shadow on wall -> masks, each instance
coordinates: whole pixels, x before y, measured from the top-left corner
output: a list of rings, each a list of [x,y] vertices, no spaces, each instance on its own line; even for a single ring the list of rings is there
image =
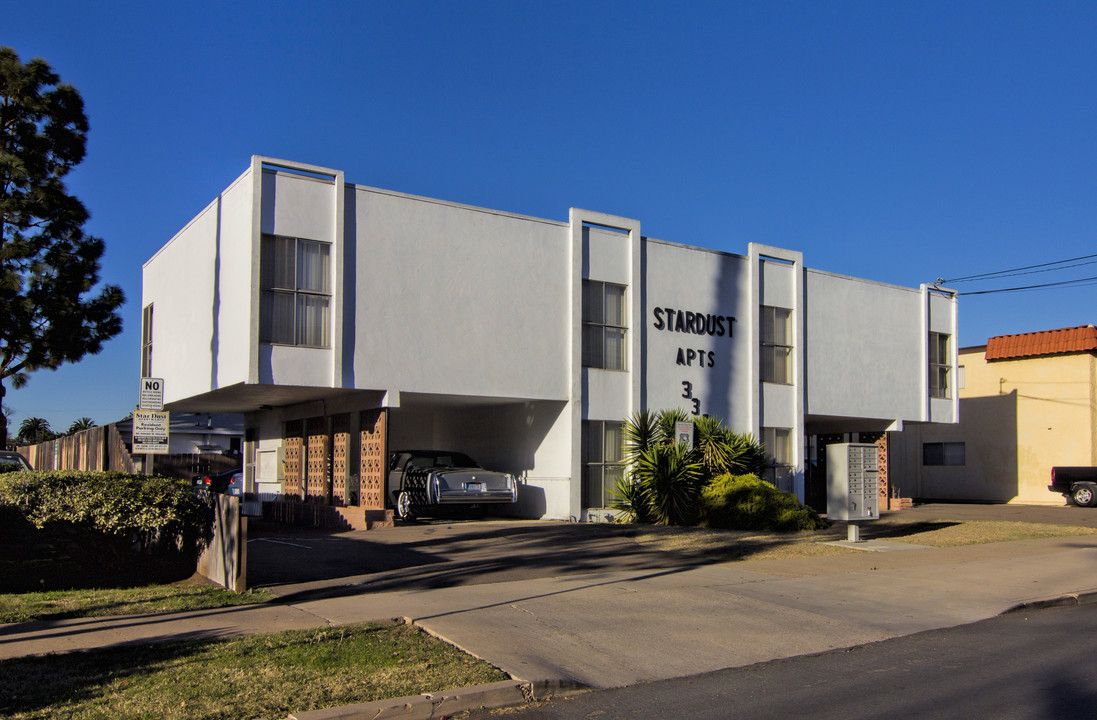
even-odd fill
[[[402,408],[392,411],[389,444],[390,449],[406,448],[449,449],[465,452],[486,468],[521,476],[535,467],[536,455],[567,404],[561,401],[536,401],[510,404],[459,408]],[[545,466],[538,471],[543,475],[562,476],[567,474],[566,469],[559,472]]]
[[[1007,502],[1019,496],[1018,409],[1016,392],[1000,395],[960,399],[960,424],[956,426],[941,426],[935,433],[923,432],[923,444],[937,442],[962,442],[964,446],[964,466],[926,465],[922,456],[923,448],[917,448],[919,455],[916,460],[922,464],[921,497],[945,500],[970,500],[988,502]]]
[[[516,514],[521,517],[532,517],[536,518],[543,517],[547,512],[547,498],[544,488],[523,482],[519,486]]]

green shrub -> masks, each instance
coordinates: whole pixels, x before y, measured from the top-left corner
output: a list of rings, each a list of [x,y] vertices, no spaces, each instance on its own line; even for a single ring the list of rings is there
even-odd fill
[[[44,535],[36,541],[62,542],[70,555],[79,561],[107,569],[169,563],[184,567],[195,558],[212,527],[212,508],[210,500],[198,498],[186,481],[121,473],[62,470],[43,472],[19,472],[0,475],[0,505],[7,515],[17,513]]]
[[[617,479],[615,489],[610,492],[614,499],[610,507],[619,513],[613,521],[624,523],[650,523],[642,486],[639,482],[635,481],[628,475]]]
[[[652,522],[663,525],[687,525],[695,521],[699,495],[703,479],[701,466],[685,444],[654,445],[641,453],[635,466],[631,471],[631,476],[638,485],[646,517]]]
[[[713,480],[701,493],[700,524],[705,527],[736,530],[791,531],[823,529],[827,525],[813,509],[803,506],[794,495],[779,490],[773,485],[760,479],[754,475],[723,475]]]

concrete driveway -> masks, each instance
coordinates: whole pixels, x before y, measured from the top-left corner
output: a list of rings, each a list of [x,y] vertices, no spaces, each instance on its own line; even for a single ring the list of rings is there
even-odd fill
[[[692,554],[659,551],[635,542],[634,537],[644,529],[633,526],[505,519],[476,521],[434,521],[400,524],[395,527],[335,534],[252,521],[249,527],[248,585],[268,588],[292,601],[394,590],[422,590],[604,572],[666,570],[722,562],[721,558],[709,559]],[[987,505],[934,503],[884,515],[877,528],[887,525],[911,525],[961,521],[1009,521],[1069,525],[1097,528],[1097,509],[1064,506]],[[837,524],[830,530],[835,539],[845,539],[844,524]],[[866,536],[874,530],[872,522],[860,523]]]
[[[519,520],[487,520],[401,524],[396,527],[334,534],[259,523],[249,525],[248,558],[248,586],[269,588],[289,602],[398,590],[413,591],[607,572],[665,570],[695,564],[699,561],[643,547],[632,539],[638,531],[629,526]]]
[[[685,675],[854,645],[989,618],[1017,605],[1097,589],[1097,535],[894,552],[845,552],[837,555],[743,562],[654,550],[633,540],[636,527],[527,521],[442,522],[332,535],[258,526],[248,542],[250,583],[271,587],[291,608],[333,625],[400,616],[525,680],[609,687]],[[1097,527],[1097,508],[928,505],[884,516],[878,528],[899,524],[931,527],[961,520],[1008,520]],[[839,523],[830,532],[841,540],[846,530]]]

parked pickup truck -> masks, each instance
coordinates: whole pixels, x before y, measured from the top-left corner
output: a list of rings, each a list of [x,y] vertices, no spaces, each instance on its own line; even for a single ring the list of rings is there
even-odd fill
[[[1089,507],[1097,505],[1097,467],[1083,466],[1075,467],[1053,467],[1051,471],[1051,484],[1047,488],[1054,492],[1061,493],[1078,506]]]

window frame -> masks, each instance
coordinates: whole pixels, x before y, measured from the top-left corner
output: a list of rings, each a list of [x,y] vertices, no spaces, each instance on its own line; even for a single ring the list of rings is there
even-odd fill
[[[150,303],[142,309],[141,373],[142,377],[150,377],[152,373],[153,333],[154,309],[154,303]]]
[[[261,237],[260,268],[260,308],[259,341],[266,344],[326,349],[331,347],[331,318],[332,292],[331,243],[317,240],[264,233]],[[319,271],[319,278],[309,278],[310,270]],[[315,257],[308,255],[308,248],[318,249]],[[291,251],[286,251],[286,244],[291,245]]]
[[[620,372],[627,372],[629,367],[628,358],[628,285],[588,279],[584,279],[582,289],[582,367]],[[608,302],[611,292],[620,293],[613,298],[619,302],[619,323],[611,322],[607,317],[606,309],[612,305]],[[606,350],[610,347],[608,339],[611,333],[619,337],[619,362],[609,363],[616,356]],[[598,303],[597,308],[592,306],[596,297]]]
[[[792,321],[793,311],[787,308],[763,305],[760,310],[759,325],[760,347],[760,365],[759,374],[762,382],[771,384],[794,385],[792,355],[794,350]],[[783,317],[781,322],[785,342],[778,342],[776,331],[778,324],[778,317],[782,313]],[[783,353],[783,362],[778,362],[778,356]],[[778,365],[781,365],[781,372],[777,373]]]
[[[587,508],[603,508],[610,507],[612,500],[611,491],[616,488],[616,479],[624,476],[624,423],[619,421],[583,420],[582,425],[581,454],[582,470],[582,507]],[[608,427],[615,427],[620,443],[615,457],[607,451],[607,431]],[[601,504],[592,504],[591,500],[597,487]],[[607,469],[611,472],[610,478],[613,482],[607,485]],[[593,447],[592,438],[598,438],[598,448]]]
[[[922,465],[929,467],[966,467],[966,441],[939,441],[937,442],[922,442]]]
[[[792,491],[792,470],[794,466],[795,454],[793,450],[793,429],[780,427],[762,427],[762,442],[765,449],[766,457],[764,471],[765,479],[781,490]]]
[[[950,373],[952,368],[951,347],[951,335],[944,333],[930,331],[928,341],[928,355],[927,359],[928,371],[928,389],[930,398],[948,399],[952,397],[951,390]]]

